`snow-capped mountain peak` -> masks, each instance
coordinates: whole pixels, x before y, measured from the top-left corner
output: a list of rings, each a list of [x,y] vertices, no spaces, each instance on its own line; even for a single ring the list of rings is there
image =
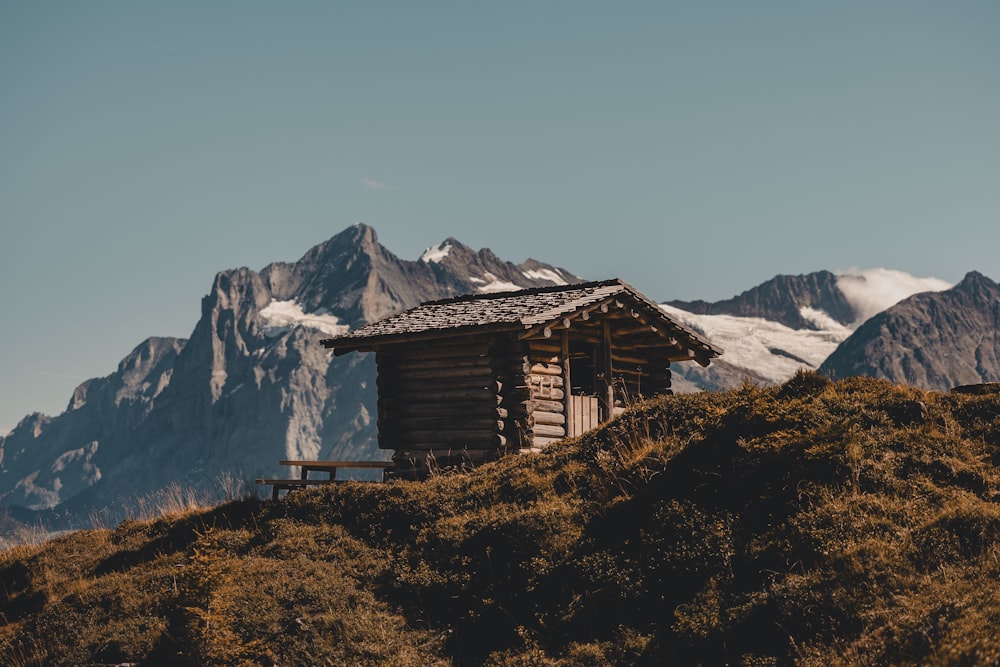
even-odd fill
[[[718,382],[711,372],[680,368],[674,373],[683,377],[693,372],[699,375],[690,383],[697,387],[710,388],[723,387],[741,373],[759,380],[779,383],[801,368],[816,370],[866,320],[917,293],[950,289],[951,285],[945,281],[931,277],[918,277],[902,271],[877,268],[862,270],[855,269],[836,273],[822,271],[800,276],[779,275],[730,299],[713,303],[675,301],[661,306],[668,314],[702,333],[725,350],[721,361],[715,365],[727,367],[726,382]]]
[[[425,249],[425,250],[418,260],[427,263],[439,263],[446,257],[447,257],[453,246],[447,241],[435,245],[431,246]]]

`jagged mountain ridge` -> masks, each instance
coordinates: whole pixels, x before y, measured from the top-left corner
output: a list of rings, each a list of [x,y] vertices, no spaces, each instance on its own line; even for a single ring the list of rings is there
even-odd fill
[[[960,385],[1000,381],[1000,285],[973,270],[951,290],[917,294],[900,302],[866,321],[825,360],[820,371],[834,377],[868,375],[923,388],[945,390]]]
[[[38,414],[24,418],[0,443],[0,503],[42,508],[57,505],[76,514],[133,502],[136,497],[174,483],[197,488],[217,486],[217,476],[228,471],[247,477],[276,470],[279,458],[367,458],[378,455],[372,409],[376,405],[374,364],[367,354],[333,358],[317,341],[333,332],[372,321],[428,300],[509,284],[520,288],[580,280],[569,272],[531,260],[519,266],[499,259],[489,250],[474,251],[451,238],[441,245],[449,249],[435,260],[401,260],[379,244],[373,228],[357,224],[311,249],[298,262],[276,262],[257,272],[244,267],[220,272],[202,303],[202,315],[188,340],[152,338],[139,345],[111,375],[81,383],[65,412],[53,418]]]
[[[188,340],[150,338],[135,349],[113,374],[81,384],[63,415],[30,415],[0,442],[0,503],[44,507],[58,504],[62,511],[83,514],[93,508],[128,505],[137,496],[171,483],[211,488],[222,471],[235,471],[247,478],[275,471],[280,458],[367,458],[378,455],[373,415],[376,402],[374,363],[366,354],[330,359],[318,340],[429,300],[463,293],[537,286],[580,280],[569,272],[531,259],[517,265],[502,260],[486,248],[475,252],[452,237],[428,249],[418,261],[401,260],[379,244],[373,229],[357,224],[311,249],[296,262],[274,262],[258,272],[243,268],[220,272],[202,303],[202,316]],[[784,380],[798,367],[817,368],[846,339],[853,338],[851,325],[889,297],[868,298],[858,291],[868,278],[822,271],[802,276],[779,276],[722,303],[683,302],[699,313],[664,308],[726,349],[726,355],[705,370],[692,364],[675,364],[674,386],[679,391],[733,387],[746,378],[766,383]],[[907,276],[904,294],[941,285]]]
[[[779,275],[731,299],[713,303],[674,301],[661,306],[670,314],[723,347],[726,351],[722,358],[706,370],[683,365],[675,367],[675,387],[682,390],[730,388],[745,378],[758,382],[773,383],[784,381],[799,368],[817,370],[836,349],[853,335],[855,329],[871,316],[916,293],[926,292],[932,294],[952,287],[949,283],[933,278],[919,278],[903,272],[883,268],[837,273],[823,271],[802,275]]]
[[[803,309],[820,310],[841,325],[849,325],[857,319],[858,313],[838,286],[838,277],[832,272],[824,270],[802,275],[779,275],[732,298],[715,302],[674,300],[665,303],[696,315],[728,315],[762,318],[779,323],[794,329],[817,329],[817,323],[803,314]]]
[[[6,438],[0,438],[0,464],[5,478],[7,471],[28,471],[14,479],[4,479],[5,485],[14,482],[13,490],[22,498],[32,498],[35,505],[54,505],[64,498],[83,492],[102,478],[100,463],[109,458],[129,456],[127,439],[115,437],[117,433],[128,433],[138,427],[151,411],[155,402],[169,384],[175,363],[187,341],[174,338],[148,338],[121,361],[116,371],[108,376],[85,381],[76,388],[65,412],[54,418],[36,412],[24,418]],[[100,443],[111,443],[101,450]]]

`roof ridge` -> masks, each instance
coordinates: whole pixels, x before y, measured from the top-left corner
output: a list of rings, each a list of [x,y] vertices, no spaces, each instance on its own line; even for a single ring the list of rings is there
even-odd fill
[[[608,286],[617,284],[627,287],[631,287],[620,278],[606,279],[606,280],[529,288],[499,292],[479,293],[471,293],[425,302],[419,306],[434,305],[441,305],[491,299],[505,298],[513,296],[529,296],[539,294],[566,291],[573,289],[583,289],[595,287]]]

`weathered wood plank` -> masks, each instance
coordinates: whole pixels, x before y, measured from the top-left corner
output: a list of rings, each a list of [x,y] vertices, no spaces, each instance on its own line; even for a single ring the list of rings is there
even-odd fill
[[[648,357],[643,357],[635,355],[631,355],[621,352],[613,350],[611,355],[614,362],[623,364],[627,364],[647,366],[651,365]]]
[[[387,396],[398,396],[419,398],[419,396],[428,392],[451,392],[487,390],[496,394],[500,394],[505,384],[498,380],[488,380],[463,378],[448,380],[415,380],[391,382],[385,382],[379,384],[380,394]]]
[[[455,343],[430,347],[412,345],[406,345],[392,346],[399,349],[388,350],[384,349],[377,353],[389,363],[399,360],[418,359],[459,358],[484,357],[490,353],[490,344],[487,342]]]
[[[612,346],[611,325],[606,319],[602,323],[602,336],[601,353],[602,359],[601,368],[603,380],[602,379],[601,386],[605,407],[604,413],[605,419],[609,419],[612,413],[615,401],[613,380],[614,370],[614,366],[612,356]],[[621,307],[620,303],[616,302],[616,306]]]
[[[430,430],[402,430],[388,434],[395,440],[403,441],[455,443],[468,440],[485,441],[492,441],[496,444],[502,444],[494,437],[499,435],[495,428],[491,427],[485,428],[463,428],[461,424],[454,424],[452,428],[442,428]]]
[[[530,402],[533,404],[532,411],[537,410],[549,412],[559,412],[563,410],[563,402],[556,400],[534,400]]]
[[[391,400],[403,399],[408,402],[433,403],[448,401],[473,401],[478,399],[494,401],[499,397],[494,389],[484,388],[478,388],[447,390],[437,389],[419,392],[399,391],[387,387],[384,392],[384,399]]]
[[[560,437],[564,437],[566,433],[564,426],[545,424],[539,424],[536,419],[536,424],[534,428],[534,434],[537,436]]]
[[[574,404],[574,435],[579,435],[595,427],[599,424],[599,402],[597,397],[591,396],[571,396],[570,399]]]
[[[534,419],[535,424],[563,425],[567,423],[565,415],[560,413],[535,411],[532,416]]]
[[[537,374],[533,374],[528,377],[529,382],[534,385],[540,385],[560,388],[564,386],[564,382],[561,375]]]
[[[531,399],[550,400],[559,400],[563,399],[565,395],[563,390],[559,388],[535,386],[532,386],[530,394]]]
[[[487,365],[472,367],[460,367],[454,368],[446,367],[430,368],[418,370],[404,370],[390,371],[390,380],[411,380],[444,379],[448,380],[465,378],[484,379],[491,379],[495,377],[495,371]]]
[[[454,415],[452,416],[419,416],[379,419],[378,424],[380,431],[387,428],[387,432],[400,431],[427,430],[444,430],[458,428],[491,430],[498,432],[503,431],[505,427],[504,420],[487,417],[474,417],[466,415]]]
[[[470,437],[460,438],[455,433],[437,432],[414,432],[405,437],[401,435],[394,436],[388,440],[396,450],[407,449],[427,450],[462,449],[476,450],[501,448],[507,445],[507,439],[504,435],[495,433],[476,438]]]
[[[508,409],[496,406],[495,402],[491,400],[467,402],[452,402],[440,404],[415,403],[411,401],[397,402],[378,401],[378,415],[379,419],[394,418],[421,417],[452,417],[457,418],[468,417],[477,418],[482,417],[503,419],[508,416]]]
[[[570,346],[568,331],[563,333],[561,340],[561,348],[560,352],[562,364],[562,371],[565,382],[565,387],[572,393],[571,365],[570,360]],[[574,405],[571,396],[563,401],[563,407],[562,414],[565,422],[570,428],[567,435],[575,435],[572,429],[574,414]],[[585,318],[583,319],[589,319],[589,310]]]
[[[398,371],[414,371],[441,368],[491,368],[494,364],[495,358],[487,356],[478,356],[470,358],[449,358],[445,357],[433,359],[400,359],[390,364],[385,364],[386,369]]]

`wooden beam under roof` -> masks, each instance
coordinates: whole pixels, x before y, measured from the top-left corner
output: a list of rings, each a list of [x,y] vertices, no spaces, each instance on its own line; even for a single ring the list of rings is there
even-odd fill
[[[521,339],[527,339],[534,338],[539,331],[544,338],[550,338],[553,332],[565,328],[572,327],[575,320],[590,321],[592,312],[609,313],[609,302],[613,300],[613,296],[602,301],[565,315],[560,318],[554,318],[561,322],[554,325],[552,321],[529,326],[520,336]],[[597,326],[593,322],[590,326]],[[548,335],[544,332],[548,330]]]

